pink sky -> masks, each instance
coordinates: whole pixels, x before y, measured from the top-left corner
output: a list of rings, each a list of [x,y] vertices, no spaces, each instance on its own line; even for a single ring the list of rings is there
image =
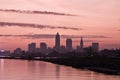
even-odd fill
[[[67,16],[61,15],[41,14],[30,14],[14,12],[10,12],[0,11],[0,22],[20,23],[29,23],[46,25],[55,26],[64,26],[68,28],[71,27],[76,28],[80,28],[84,30],[76,30],[64,29],[60,29],[56,28],[56,29],[43,28],[43,29],[32,28],[26,27],[28,28],[17,26],[11,26],[13,27],[7,26],[3,26],[5,27],[0,26],[0,35],[10,34],[11,35],[38,34],[55,34],[58,32],[62,35],[80,35],[80,36],[84,35],[93,36],[93,35],[97,36],[101,36],[110,37],[108,38],[104,38],[98,37],[100,38],[96,38],[90,37],[92,38],[85,37],[84,40],[86,40],[85,43],[86,46],[90,45],[93,42],[99,42],[101,48],[119,48],[120,46],[120,35],[119,37],[120,31],[120,0],[0,0],[0,9],[5,9],[23,10],[29,10],[34,11],[32,10],[43,11],[56,12],[58,13],[73,14],[78,16]],[[16,48],[17,47],[19,47],[23,49],[27,49],[27,44],[31,42],[36,42],[38,47],[40,42],[44,42],[45,41],[48,45],[49,46],[54,46],[54,40],[53,38],[51,39],[46,38],[42,39],[25,39],[18,37],[12,37],[0,36],[0,49],[12,50]],[[77,42],[81,39],[76,38],[78,39],[73,38],[74,47],[77,45],[79,45],[79,42]],[[63,46],[65,43],[65,39],[62,39],[61,38]],[[11,46],[12,44],[12,48]]]

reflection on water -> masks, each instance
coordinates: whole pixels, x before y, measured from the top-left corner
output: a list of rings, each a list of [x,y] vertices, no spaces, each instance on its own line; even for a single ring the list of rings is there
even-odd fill
[[[3,73],[4,73],[4,60],[2,58],[0,61],[0,72]]]
[[[76,69],[69,67],[58,65],[50,63],[39,61],[35,61],[19,60],[6,60],[0,59],[0,80],[107,80],[105,79],[114,80],[120,80],[120,76],[105,75],[100,73],[96,73],[91,71]]]
[[[56,72],[55,70],[56,74],[56,77],[59,78],[60,74],[60,66],[58,65],[56,65]]]

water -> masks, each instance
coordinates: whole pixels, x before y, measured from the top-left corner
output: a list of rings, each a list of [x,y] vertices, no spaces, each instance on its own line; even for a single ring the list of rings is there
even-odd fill
[[[0,59],[0,80],[108,80],[106,79],[111,80],[120,80],[120,76],[106,75],[101,73],[97,73],[92,71],[77,69],[71,68],[73,67],[68,67],[60,65],[58,65],[50,63],[39,61],[35,61],[19,60],[14,60]]]

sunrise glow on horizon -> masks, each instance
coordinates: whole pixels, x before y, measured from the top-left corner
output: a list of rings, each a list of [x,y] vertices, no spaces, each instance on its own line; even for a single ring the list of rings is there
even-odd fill
[[[63,35],[67,35],[69,37],[67,38],[72,38],[73,42],[73,47],[75,47],[80,44],[79,43],[81,35],[82,36],[85,44],[85,46],[90,46],[92,42],[96,42],[100,43],[100,47],[101,49],[108,48],[112,49],[113,48],[120,48],[120,35],[119,37],[120,31],[120,1],[118,0],[9,0],[11,1],[5,0],[0,0],[0,50],[11,50],[11,51],[19,47],[20,48],[27,50],[27,45],[32,42],[33,42],[37,43],[37,47],[39,47],[41,41],[42,42],[46,42],[49,47],[53,47],[55,41],[54,37],[50,37],[56,35],[57,32],[59,32],[61,36]],[[65,41],[67,37],[62,37],[61,38],[61,45],[65,45]]]

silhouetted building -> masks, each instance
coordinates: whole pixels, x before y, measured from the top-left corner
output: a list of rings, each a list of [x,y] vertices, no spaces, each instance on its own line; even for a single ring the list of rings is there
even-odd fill
[[[84,46],[83,42],[83,38],[81,37],[80,43],[80,47],[82,50]]]
[[[53,52],[53,48],[48,47],[47,54],[49,54],[49,53]]]
[[[75,51],[78,52],[80,51],[80,45],[79,47],[77,44],[76,49]]]
[[[72,39],[67,39],[66,42],[66,50],[68,51],[72,51]]]
[[[32,44],[28,44],[28,52],[33,53],[36,51],[36,43],[30,43]]]
[[[41,43],[40,44],[40,52],[42,53],[46,53],[47,51],[47,44],[43,42]]]
[[[43,42],[44,43],[40,43],[40,49],[47,49],[47,44]]]
[[[61,45],[60,50],[59,52],[62,53],[66,53],[66,49],[64,45]]]
[[[94,52],[99,52],[99,43],[92,43],[92,47]]]
[[[76,51],[77,52],[83,55],[84,51],[84,45],[83,38],[81,36],[80,45],[81,46],[77,46]],[[84,55],[85,55],[85,54],[84,53]]]
[[[55,49],[58,50],[60,49],[60,36],[58,32],[55,38]]]
[[[17,54],[21,54],[22,52],[21,48],[18,48],[14,50],[14,53]]]

